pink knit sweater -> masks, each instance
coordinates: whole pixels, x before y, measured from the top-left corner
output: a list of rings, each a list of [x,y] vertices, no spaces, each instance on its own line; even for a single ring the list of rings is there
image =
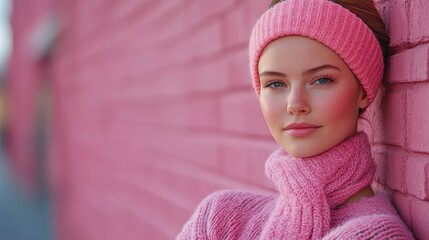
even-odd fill
[[[176,239],[413,239],[412,235],[404,224],[387,198],[380,194],[347,204],[342,204],[361,189],[371,183],[374,172],[369,143],[365,134],[361,132],[328,151],[313,157],[302,159],[293,158],[280,149],[274,152],[267,161],[265,169],[268,177],[272,180],[280,195],[262,194],[236,190],[218,192],[211,195],[204,200]]]

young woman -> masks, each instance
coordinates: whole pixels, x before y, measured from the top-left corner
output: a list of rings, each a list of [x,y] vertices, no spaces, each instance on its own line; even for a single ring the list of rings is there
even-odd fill
[[[357,131],[357,122],[360,115],[374,99],[381,83],[389,39],[384,32],[384,26],[371,0],[336,0],[286,0],[273,2],[273,7],[263,14],[254,27],[250,40],[250,63],[253,82],[264,117],[274,138],[281,147],[268,158],[265,168],[266,174],[274,184],[280,194],[268,195],[235,190],[214,193],[203,201],[179,235],[177,239],[413,239],[412,235],[384,195],[374,193],[370,185],[374,175],[374,169],[369,142],[365,133]]]

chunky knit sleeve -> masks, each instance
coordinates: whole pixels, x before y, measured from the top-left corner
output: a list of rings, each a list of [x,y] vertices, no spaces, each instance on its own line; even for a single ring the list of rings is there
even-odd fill
[[[199,239],[209,239],[207,236],[207,227],[209,219],[208,215],[209,215],[211,209],[213,204],[211,199],[215,196],[208,196],[202,201],[190,219],[187,221],[182,230],[176,238],[176,240]]]
[[[275,196],[271,195],[258,194],[244,191],[234,190],[227,190],[214,193],[204,199],[177,237],[176,240],[184,240],[233,239],[257,239],[266,220],[273,207],[275,200]]]
[[[322,238],[323,240],[344,239],[353,239],[360,240],[379,239],[402,240],[414,239],[410,232],[401,220],[397,216],[385,214],[373,214],[375,215],[364,216],[348,221],[342,225],[330,231],[327,235]]]

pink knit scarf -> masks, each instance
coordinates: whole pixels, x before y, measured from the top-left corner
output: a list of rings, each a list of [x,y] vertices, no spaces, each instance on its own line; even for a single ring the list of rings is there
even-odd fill
[[[359,132],[358,134],[347,139],[333,148],[319,155],[307,158],[295,158],[289,155],[282,149],[275,151],[267,160],[265,169],[267,175],[273,182],[280,194],[273,211],[264,227],[261,235],[262,239],[320,239],[330,230],[331,210],[336,208],[364,187],[369,185],[372,181],[375,169],[371,155],[371,149],[365,132]]]

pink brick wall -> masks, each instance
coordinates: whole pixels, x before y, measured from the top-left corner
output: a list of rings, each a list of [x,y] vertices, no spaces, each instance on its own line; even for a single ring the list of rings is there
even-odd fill
[[[383,148],[386,158],[380,161],[381,165],[386,167],[386,171],[380,171],[378,181],[392,191],[393,199],[400,213],[419,239],[429,239],[429,189],[429,129],[427,125],[429,121],[429,105],[427,99],[429,92],[429,17],[427,13],[429,9],[429,2],[425,0],[412,0],[406,1],[393,0],[384,2],[380,1],[380,8],[388,26],[393,52],[387,74],[389,81],[392,85],[392,90],[387,94],[382,112],[384,116],[381,121],[385,128],[385,136],[377,140],[377,147]]]
[[[52,179],[55,196],[57,237],[62,240],[75,239],[172,239],[204,196],[218,189],[227,188],[244,188],[270,192],[270,185],[263,174],[265,158],[276,146],[265,125],[255,96],[251,88],[247,62],[247,43],[252,25],[265,9],[269,1],[202,1],[196,0],[152,1],[62,0],[60,6],[63,30],[59,38],[51,68],[55,91],[55,157],[52,162],[53,175]],[[392,194],[394,202],[418,238],[429,239],[429,129],[423,124],[429,121],[428,104],[424,96],[429,94],[428,74],[429,42],[428,12],[429,4],[426,0],[381,0],[377,2],[390,32],[394,53],[387,73],[392,86],[381,103],[381,98],[368,113],[372,128],[367,123],[362,127],[370,133],[374,148],[374,155],[379,166],[376,185]]]
[[[419,239],[429,239],[429,129],[426,125],[429,121],[429,105],[427,99],[429,92],[429,19],[429,2],[425,0],[391,0],[389,1],[379,1],[379,8],[386,22],[391,38],[391,45],[393,52],[387,72],[387,77],[393,88],[386,95],[381,110],[381,125],[385,131],[375,139],[375,151],[379,153],[376,162],[380,165],[377,176],[377,181],[392,192],[394,202],[400,213]]]
[[[105,4],[108,1],[79,1],[63,1],[64,28],[53,63],[53,69],[57,100],[58,154],[55,188],[57,199],[58,235],[63,239],[172,239],[203,197],[216,190],[226,188],[242,188],[266,190],[269,185],[263,174],[263,165],[268,154],[276,147],[267,130],[250,83],[247,60],[247,43],[252,24],[268,3],[243,1],[131,1]]]

